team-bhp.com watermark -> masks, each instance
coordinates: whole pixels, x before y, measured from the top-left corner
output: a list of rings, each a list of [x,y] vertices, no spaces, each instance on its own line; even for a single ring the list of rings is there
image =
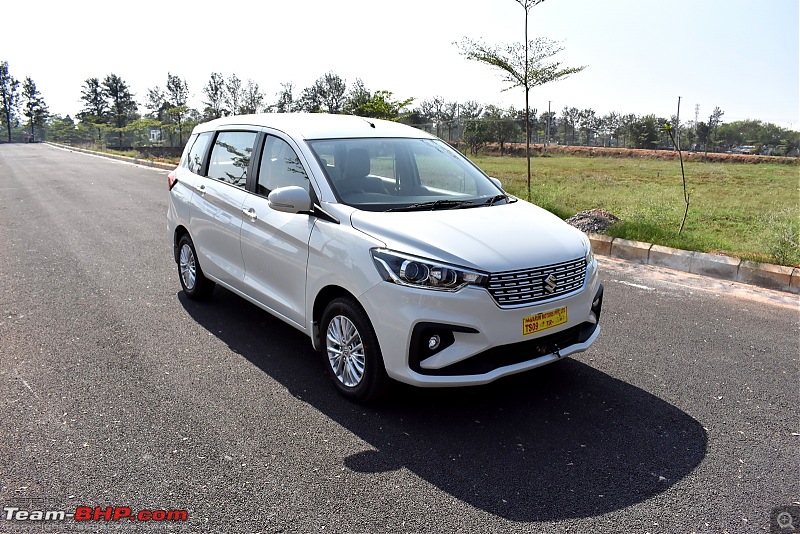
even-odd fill
[[[188,520],[188,510],[151,510],[145,509],[136,511],[129,506],[114,506],[102,507],[78,506],[73,510],[58,510],[36,509],[30,506],[16,505],[5,505],[2,509],[2,518],[3,522],[34,523],[67,521],[88,522],[115,522],[119,521],[162,522],[184,522]]]

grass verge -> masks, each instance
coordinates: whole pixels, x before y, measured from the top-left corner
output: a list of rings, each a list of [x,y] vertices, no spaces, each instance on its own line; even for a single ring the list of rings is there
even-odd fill
[[[755,261],[792,265],[800,264],[800,248],[798,244],[798,221],[800,217],[800,172],[795,165],[704,162],[685,162],[687,183],[691,191],[689,215],[683,232],[678,235],[684,207],[679,162],[636,158],[593,158],[557,155],[532,159],[532,201],[565,219],[585,209],[602,208],[623,219],[608,232],[613,236],[688,250],[727,254]],[[472,160],[491,176],[499,178],[510,193],[525,199],[526,166],[524,157],[477,156]]]

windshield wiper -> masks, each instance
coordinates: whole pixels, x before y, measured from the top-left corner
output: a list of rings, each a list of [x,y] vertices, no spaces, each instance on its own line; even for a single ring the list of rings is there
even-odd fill
[[[489,198],[484,202],[480,205],[491,206],[493,205],[497,202],[501,200],[505,200],[509,203],[509,197],[505,194],[499,194]]]
[[[441,200],[411,204],[411,205],[392,208],[384,210],[388,212],[393,211],[407,211],[426,210],[447,209],[451,209],[468,206],[472,206],[476,205],[472,201],[460,200],[451,200],[439,199]]]

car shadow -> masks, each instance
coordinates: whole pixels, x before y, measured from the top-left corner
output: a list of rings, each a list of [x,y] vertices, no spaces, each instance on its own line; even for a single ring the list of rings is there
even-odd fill
[[[645,391],[571,358],[482,387],[421,389],[398,384],[390,396],[379,403],[365,406],[354,404],[339,396],[325,374],[321,359],[306,336],[226,290],[216,288],[210,303],[194,303],[181,293],[177,296],[190,316],[229,347],[286,387],[288,391],[370,444],[374,449],[341,458],[344,467],[367,474],[405,468],[451,495],[479,509],[515,521],[546,521],[594,516],[639,503],[668,489],[694,470],[706,455],[707,435],[700,423],[674,406]]]

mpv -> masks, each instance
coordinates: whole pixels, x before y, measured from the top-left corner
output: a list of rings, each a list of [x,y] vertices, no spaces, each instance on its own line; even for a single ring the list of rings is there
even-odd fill
[[[353,116],[317,114],[264,114],[227,117],[196,126],[191,134],[178,167],[169,176],[168,226],[183,292],[192,299],[205,298],[219,284],[307,334],[324,357],[325,367],[337,389],[348,398],[364,401],[378,396],[392,379],[418,386],[455,386],[481,384],[542,365],[586,349],[597,339],[603,292],[588,237],[550,213],[504,192],[500,185],[445,142],[411,126]]]

